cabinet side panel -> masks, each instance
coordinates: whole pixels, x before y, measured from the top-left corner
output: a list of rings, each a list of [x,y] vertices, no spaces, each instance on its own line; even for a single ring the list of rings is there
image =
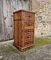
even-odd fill
[[[23,47],[22,35],[22,21],[19,21],[19,46]]]
[[[19,38],[19,33],[18,30],[19,32],[19,27],[18,26],[19,22],[18,21],[14,21],[14,42],[17,46],[19,43],[18,44]]]

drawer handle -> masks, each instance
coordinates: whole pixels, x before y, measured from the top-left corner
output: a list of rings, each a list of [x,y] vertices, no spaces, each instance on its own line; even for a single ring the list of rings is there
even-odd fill
[[[29,38],[29,36],[26,37]]]
[[[31,44],[28,42],[26,42],[26,44]]]
[[[32,16],[27,16],[30,18]]]

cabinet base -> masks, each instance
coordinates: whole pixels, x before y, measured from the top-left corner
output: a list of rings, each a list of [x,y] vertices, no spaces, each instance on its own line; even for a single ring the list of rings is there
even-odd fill
[[[34,44],[29,45],[24,47],[21,47],[17,45],[14,43],[14,46],[19,49],[19,50],[23,52],[29,49],[34,47]]]

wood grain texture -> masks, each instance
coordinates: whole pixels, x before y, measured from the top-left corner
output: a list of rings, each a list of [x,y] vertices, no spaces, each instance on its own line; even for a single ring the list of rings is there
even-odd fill
[[[34,46],[34,26],[35,18],[34,20],[35,16],[35,13],[21,10],[17,12],[15,12],[13,13],[14,17],[14,45],[22,51],[23,51],[29,48]]]

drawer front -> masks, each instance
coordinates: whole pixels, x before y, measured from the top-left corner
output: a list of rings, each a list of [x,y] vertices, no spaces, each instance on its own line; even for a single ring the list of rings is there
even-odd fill
[[[24,45],[28,45],[33,43],[34,41],[34,30],[25,30],[23,33]]]
[[[27,12],[25,12],[22,14],[22,18],[25,19],[29,19],[34,20],[35,16],[35,14]]]
[[[34,26],[34,20],[28,20],[26,21],[22,21],[22,24],[24,27],[29,26]]]

